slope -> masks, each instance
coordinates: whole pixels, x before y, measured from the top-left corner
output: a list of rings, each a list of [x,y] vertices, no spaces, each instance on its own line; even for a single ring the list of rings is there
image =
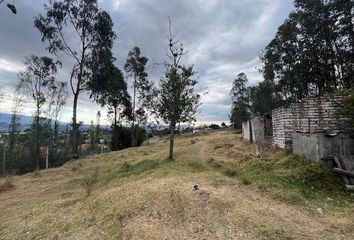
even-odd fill
[[[0,193],[0,239],[354,239],[354,204],[353,195],[344,191],[334,176],[323,166],[280,151],[263,152],[269,161],[262,161],[254,157],[255,146],[243,142],[240,136],[227,131],[178,136],[176,143],[175,161],[166,161],[168,141],[163,138],[156,144],[93,156],[68,163],[62,167],[19,176],[13,177],[13,187]],[[317,213],[316,208],[322,208]]]

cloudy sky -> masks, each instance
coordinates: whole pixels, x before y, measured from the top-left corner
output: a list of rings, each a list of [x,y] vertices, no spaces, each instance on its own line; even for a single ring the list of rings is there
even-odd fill
[[[263,79],[258,70],[261,65],[258,55],[273,37],[278,27],[287,17],[293,8],[292,0],[161,0],[99,0],[99,7],[110,13],[114,23],[114,29],[118,37],[115,42],[114,53],[117,58],[117,66],[122,69],[129,50],[136,46],[140,47],[143,55],[149,58],[148,67],[148,74],[152,80],[157,81],[163,74],[163,69],[159,64],[164,62],[166,58],[168,23],[168,15],[172,19],[175,35],[189,52],[184,59],[184,64],[194,64],[199,83],[197,90],[203,93],[207,92],[202,99],[203,104],[197,117],[199,123],[228,122],[228,116],[231,102],[229,94],[233,79],[240,72],[245,72],[248,76],[251,85],[255,84]],[[43,11],[43,4],[50,0],[14,0],[17,10],[17,15],[12,14],[5,5],[14,1],[6,0],[0,4],[0,92],[2,96],[0,102],[0,112],[10,112],[12,92],[18,81],[17,74],[23,67],[24,57],[32,54],[39,55],[48,55],[45,49],[46,45],[40,41],[40,34],[33,26],[33,18]],[[96,112],[101,108],[88,99],[86,95],[82,94],[79,101],[78,112],[79,119],[87,123],[94,119]],[[71,62],[63,55],[59,58],[64,63],[57,76],[58,80],[67,81]],[[70,121],[72,109],[72,102],[70,98],[62,116],[62,121]],[[22,114],[28,115],[32,114],[31,102],[27,102]]]

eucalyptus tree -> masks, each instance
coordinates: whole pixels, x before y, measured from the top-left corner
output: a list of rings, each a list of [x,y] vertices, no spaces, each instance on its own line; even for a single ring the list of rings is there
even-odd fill
[[[26,69],[19,73],[19,77],[20,81],[18,86],[27,96],[29,98],[33,100],[35,105],[34,121],[33,121],[35,133],[34,136],[34,150],[35,154],[34,161],[36,169],[39,169],[40,141],[40,119],[43,115],[43,108],[48,101],[52,92],[54,88],[55,75],[57,71],[57,64],[59,63],[53,61],[53,59],[45,56],[41,57],[35,56],[33,55],[25,60]]]
[[[130,120],[132,119],[132,114],[131,99],[128,93],[127,88],[127,84],[121,71],[116,66],[112,65],[109,72],[107,72],[107,76],[102,80],[109,88],[102,89],[101,91],[95,91],[95,97],[96,101],[102,105],[108,107],[108,112],[112,117],[112,150],[119,150],[119,132],[121,124],[123,119]]]
[[[147,58],[141,55],[140,48],[134,47],[128,54],[127,60],[124,67],[125,70],[132,79],[133,96],[132,101],[132,129],[131,127],[132,135],[132,144],[133,148],[137,144],[136,137],[136,129],[135,122],[137,119],[137,117],[141,117],[138,119],[140,120],[144,119],[145,112],[144,107],[147,94],[151,89],[151,84],[146,77],[148,76],[145,70],[145,66],[148,60]],[[139,107],[140,108],[136,109],[136,100],[138,100]]]
[[[72,150],[74,157],[78,157],[78,129],[80,125],[77,119],[77,108],[79,96],[84,90],[93,91],[88,86],[90,81],[95,77],[94,72],[98,64],[96,60],[107,54],[109,55],[113,46],[113,40],[117,37],[112,29],[113,25],[112,21],[108,13],[100,9],[96,0],[64,0],[60,1],[50,1],[50,3],[44,5],[45,15],[40,14],[35,18],[34,23],[35,27],[40,31],[42,37],[42,41],[49,43],[47,48],[50,53],[57,54],[65,53],[72,61],[69,81],[71,90],[73,95],[72,137]]]
[[[233,82],[233,84],[230,93],[232,101],[232,105],[230,115],[230,121],[233,125],[235,128],[239,128],[242,126],[242,122],[248,120],[249,116],[250,116],[249,103],[249,90],[247,87],[248,79],[246,75],[246,74],[241,72],[237,76]]]
[[[274,38],[267,46],[261,57],[264,64],[263,70],[264,78],[271,81],[276,84],[276,88],[285,100],[291,102],[299,101],[303,98],[311,96],[319,96],[325,93],[330,93],[342,88],[348,88],[354,86],[354,30],[353,26],[354,20],[354,2],[350,0],[332,0],[328,1],[318,0],[294,0],[295,9],[278,29]]]
[[[67,102],[68,93],[67,88],[67,83],[65,82],[56,82],[53,89],[51,96],[50,104],[53,106],[52,110],[51,119],[54,120],[54,124],[53,129],[54,132],[53,136],[53,140],[54,144],[57,144],[59,128],[59,123],[62,111]]]
[[[9,131],[8,140],[9,158],[10,162],[15,160],[15,154],[14,154],[16,147],[16,135],[19,133],[21,124],[21,117],[20,113],[21,113],[23,109],[24,99],[24,93],[21,88],[17,86],[14,92],[11,109],[11,118],[8,133]]]

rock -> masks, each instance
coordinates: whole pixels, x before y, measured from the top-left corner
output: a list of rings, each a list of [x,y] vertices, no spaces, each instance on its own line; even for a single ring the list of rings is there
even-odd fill
[[[321,208],[316,208],[316,212],[319,216],[323,216],[324,214],[324,210]]]
[[[193,189],[194,188],[193,190],[195,191],[199,190],[199,189],[198,185],[194,185]]]

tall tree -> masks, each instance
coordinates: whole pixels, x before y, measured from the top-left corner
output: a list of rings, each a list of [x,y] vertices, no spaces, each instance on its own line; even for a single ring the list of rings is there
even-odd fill
[[[122,72],[118,68],[114,67],[113,72],[111,76],[111,80],[109,85],[110,87],[105,96],[105,105],[108,107],[109,113],[113,114],[112,129],[112,142],[111,146],[113,151],[118,150],[120,145],[119,140],[120,140],[119,135],[120,126],[123,118],[128,120],[132,118],[132,113],[131,100],[127,90],[127,84],[124,79]]]
[[[96,115],[96,119],[95,134],[96,138],[95,136],[96,142],[93,144],[96,144],[96,147],[100,142],[100,136],[101,132],[100,121],[101,115],[100,111],[97,111]]]
[[[131,100],[127,90],[127,84],[121,71],[114,64],[114,57],[107,61],[107,57],[104,64],[106,64],[105,71],[99,71],[95,72],[96,77],[89,83],[91,88],[93,89],[91,97],[92,96],[97,103],[101,104],[101,106],[106,106],[110,115],[113,115],[112,126],[112,150],[118,150],[118,145],[119,126],[123,117],[124,118],[131,120],[132,117]]]
[[[24,94],[21,88],[18,86],[14,92],[13,100],[12,101],[11,118],[9,126],[9,133],[8,137],[9,137],[8,141],[9,155],[9,160],[15,161],[15,157],[14,152],[16,144],[16,135],[18,134],[21,124],[20,120],[21,120],[20,114],[22,110],[24,101]]]
[[[141,55],[140,48],[134,47],[128,54],[127,60],[124,67],[125,71],[127,72],[129,77],[133,78],[132,85],[133,90],[132,107],[132,129],[131,127],[132,133],[132,146],[135,147],[137,143],[136,136],[136,132],[135,121],[137,120],[137,116],[144,118],[144,111],[143,109],[146,93],[150,91],[151,85],[147,78],[147,74],[145,70],[145,66],[148,60],[147,58]],[[139,108],[136,110],[136,98],[139,104]]]
[[[233,101],[232,104],[230,116],[230,121],[233,125],[235,128],[239,128],[242,126],[242,122],[248,120],[250,114],[249,109],[249,92],[247,86],[248,81],[247,77],[245,73],[240,73],[236,76],[238,77],[233,81],[233,85],[231,90],[230,93],[232,101]]]
[[[54,125],[53,128],[54,134],[53,138],[54,144],[57,144],[59,128],[59,124],[61,113],[67,101],[68,92],[67,89],[67,83],[65,82],[57,82],[54,87],[53,92],[51,96],[51,103],[53,106],[51,119],[55,120],[54,121]]]
[[[299,101],[303,98],[311,96],[318,96],[328,93],[334,92],[340,88],[348,88],[354,85],[354,53],[353,42],[354,34],[353,26],[354,18],[353,16],[354,2],[350,0],[295,0],[295,9],[278,29],[275,38],[269,43],[261,57],[264,64],[263,73],[266,80],[271,80],[276,84],[276,88],[285,100],[289,102],[294,102]]]
[[[28,57],[25,62],[26,68],[25,70],[20,72],[19,75],[20,80],[19,84],[19,88],[23,89],[22,91],[27,94],[27,96],[33,100],[35,104],[34,122],[35,136],[35,158],[34,160],[36,169],[39,169],[40,142],[40,119],[43,113],[43,107],[49,99],[54,86],[55,76],[57,69],[57,64],[50,58],[45,56],[41,57],[35,56],[32,55],[29,59]]]
[[[351,0],[331,0],[329,4],[331,11],[331,16],[335,22],[334,34],[336,34],[336,38],[334,43],[335,47],[338,57],[338,61],[337,66],[338,76],[340,80],[339,84],[344,88],[354,87],[354,22],[354,2]]]
[[[113,45],[113,40],[117,37],[112,29],[113,24],[108,13],[99,9],[97,4],[97,0],[64,0],[62,1],[50,1],[49,5],[43,5],[46,11],[45,15],[40,14],[35,18],[34,25],[40,32],[42,36],[42,41],[47,42],[49,52],[54,54],[63,53],[72,58],[74,62],[71,69],[70,79],[70,85],[73,96],[72,139],[72,150],[74,157],[78,157],[78,132],[79,124],[77,118],[77,106],[80,93],[85,90],[93,90],[87,87],[89,81],[94,78],[93,74],[97,68],[97,59],[103,59],[102,56],[109,54]]]
[[[170,137],[169,152],[168,159],[173,160],[174,134],[177,123],[189,122],[196,121],[195,115],[200,104],[200,95],[195,93],[195,89],[194,88],[197,83],[197,81],[191,78],[194,76],[193,66],[185,66],[181,64],[181,59],[186,53],[183,48],[183,46],[180,42],[175,40],[171,28],[171,21],[169,21],[169,42],[168,55],[169,59],[165,64],[165,77],[161,78],[160,83],[160,89],[157,90],[157,101],[155,104],[157,115],[167,124],[169,124]]]
[[[259,84],[248,88],[249,94],[250,113],[255,114],[262,114],[271,112],[274,109],[281,106],[283,102],[280,96],[275,88],[276,88],[275,84],[271,82],[265,80],[265,81],[257,83]]]

